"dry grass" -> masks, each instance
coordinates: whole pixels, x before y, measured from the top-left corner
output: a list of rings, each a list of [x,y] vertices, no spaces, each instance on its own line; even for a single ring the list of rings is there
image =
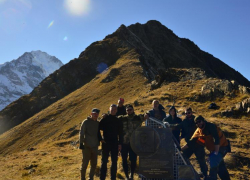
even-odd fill
[[[201,103],[192,101],[192,97],[198,94],[202,86],[208,80],[174,82],[164,85],[156,90],[150,91],[150,87],[144,75],[137,56],[131,51],[130,54],[119,59],[116,64],[109,68],[109,70],[99,75],[87,84],[60,100],[40,112],[21,124],[0,136],[0,164],[1,178],[5,180],[22,179],[79,179],[79,170],[81,162],[81,151],[77,149],[78,131],[82,120],[86,118],[93,107],[100,108],[101,113],[107,112],[109,105],[116,102],[119,97],[125,98],[125,104],[137,102],[138,106],[135,106],[136,113],[144,113],[151,108],[151,103],[153,99],[158,99],[164,107],[172,104],[174,99],[180,115],[184,112],[186,107],[191,106],[197,114],[201,114],[210,121],[214,122],[220,126],[232,143],[232,152],[225,157],[232,179],[250,179],[249,165],[250,163],[250,154],[249,150],[250,142],[248,138],[250,134],[250,122],[249,117],[245,116],[240,119],[218,118],[211,117],[215,114],[225,109],[240,101],[244,98],[240,94],[234,98],[227,97],[219,98],[214,101],[221,108],[217,110],[210,110],[206,107],[212,102],[207,102]],[[121,158],[118,159],[118,179],[124,179],[124,174],[122,170]],[[96,177],[98,177],[98,171],[100,167],[100,154],[99,156]],[[196,168],[198,168],[193,157],[192,162]],[[30,148],[36,148],[30,152]]]

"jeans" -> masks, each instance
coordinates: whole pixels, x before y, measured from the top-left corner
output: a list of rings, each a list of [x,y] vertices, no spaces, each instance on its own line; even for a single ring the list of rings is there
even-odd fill
[[[111,172],[111,180],[115,180],[116,178],[117,169],[118,149],[118,145],[119,144],[115,143],[105,142],[107,143],[102,143],[102,158],[101,163],[100,176],[100,180],[105,180],[107,171],[107,164],[109,156],[109,152],[111,155],[111,162],[112,162],[110,170]]]
[[[133,175],[135,171],[136,165],[137,155],[131,148],[130,144],[123,144],[122,147],[122,152],[121,150],[122,158],[122,163],[124,172],[127,178],[128,178],[128,164],[127,159],[129,154],[129,159],[131,163],[131,176],[133,179]]]
[[[184,157],[188,159],[190,158],[192,154],[195,154],[197,160],[200,166],[201,171],[205,177],[206,176],[207,176],[208,167],[207,166],[205,158],[205,151],[204,146],[202,146],[196,143],[194,147],[190,147],[187,149],[183,151],[183,153]]]
[[[210,162],[210,179],[213,180],[217,180],[217,173],[221,179],[222,180],[230,180],[230,177],[227,169],[224,162],[223,158],[227,153],[227,147],[220,147],[218,155],[216,155],[213,153],[212,152],[209,156]]]

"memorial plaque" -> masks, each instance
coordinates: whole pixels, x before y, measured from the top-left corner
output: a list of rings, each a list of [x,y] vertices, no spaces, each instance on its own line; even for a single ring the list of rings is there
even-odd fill
[[[135,153],[141,157],[152,156],[158,150],[160,143],[160,137],[157,131],[150,127],[141,127],[134,131],[131,137],[130,142],[132,148]]]
[[[140,152],[144,153],[148,153],[150,154],[155,152],[156,151],[154,140],[154,136],[155,132],[153,131],[146,132],[142,131],[137,131],[135,135],[136,147]]]
[[[139,175],[140,174],[147,178],[162,178],[171,180],[174,179],[174,157],[175,149],[174,144],[172,138],[172,133],[170,128],[164,128],[154,129],[150,127],[141,127],[136,130],[133,134],[130,142],[132,143],[131,146],[133,150],[139,155]],[[147,147],[144,149],[144,141],[147,141]],[[145,132],[148,135],[144,135]],[[156,147],[152,147],[153,144]],[[143,154],[141,156],[138,154]]]

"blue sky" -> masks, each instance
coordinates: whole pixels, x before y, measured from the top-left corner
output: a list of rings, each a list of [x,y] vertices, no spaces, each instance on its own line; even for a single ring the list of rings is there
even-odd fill
[[[250,74],[249,69],[250,61],[250,0],[206,0],[129,0],[0,0],[0,64],[16,59],[25,52],[29,52],[33,50],[41,50],[60,59],[64,64],[75,58],[77,58],[82,51],[94,41],[102,40],[107,35],[112,33],[122,24],[127,26],[138,22],[145,23],[149,20],[157,20],[170,29],[178,36],[190,39],[203,50],[218,58],[238,71],[250,81]]]

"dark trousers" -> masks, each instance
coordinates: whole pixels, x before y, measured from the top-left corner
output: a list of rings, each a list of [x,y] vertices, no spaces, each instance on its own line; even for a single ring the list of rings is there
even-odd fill
[[[210,179],[213,180],[217,180],[217,174],[218,174],[221,180],[230,180],[230,177],[224,161],[223,158],[227,153],[227,147],[220,147],[220,149],[218,155],[213,154],[213,153],[209,155],[210,163]]]
[[[131,163],[131,176],[132,178],[135,171],[136,165],[137,156],[136,153],[132,150],[130,144],[123,144],[122,147],[122,152],[121,150],[122,158],[122,163],[124,172],[127,178],[128,178],[128,164],[127,159],[129,154],[129,159]]]
[[[88,168],[89,160],[91,165],[89,176],[89,179],[93,179],[97,163],[98,149],[98,147],[92,148],[86,147],[85,145],[85,147],[82,151],[82,156],[83,154],[81,169],[80,168],[81,176],[81,180],[85,180],[86,172],[87,166]]]
[[[111,180],[115,180],[116,178],[117,168],[118,144],[116,143],[110,143],[106,142],[108,143],[102,143],[102,158],[101,163],[100,176],[100,180],[105,180],[107,171],[107,164],[109,156],[109,152],[111,155],[111,162],[112,162],[110,170],[111,172]]]
[[[183,151],[183,153],[184,157],[188,159],[190,158],[192,154],[195,154],[197,160],[200,166],[201,171],[205,177],[206,176],[207,176],[208,167],[207,166],[205,158],[205,151],[204,146],[198,145],[200,144],[195,144],[195,146],[194,147],[190,147],[187,149]]]

